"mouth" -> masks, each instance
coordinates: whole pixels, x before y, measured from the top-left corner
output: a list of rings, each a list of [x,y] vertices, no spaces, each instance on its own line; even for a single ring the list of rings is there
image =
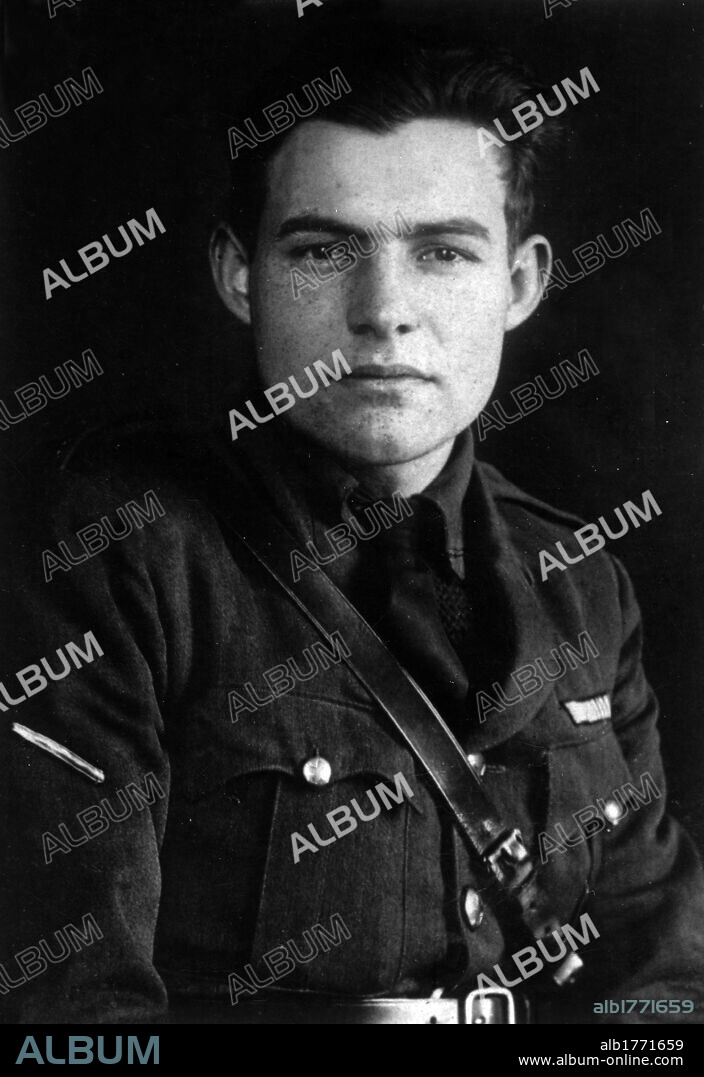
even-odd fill
[[[412,379],[423,381],[429,381],[434,380],[413,366],[405,364],[367,363],[354,368],[347,379],[377,380],[390,381]]]

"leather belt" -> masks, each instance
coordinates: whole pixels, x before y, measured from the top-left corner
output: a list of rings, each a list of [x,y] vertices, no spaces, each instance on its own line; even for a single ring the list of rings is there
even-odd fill
[[[191,1023],[195,1020],[205,1023],[282,1024],[358,1024],[362,1025],[393,1024],[505,1024],[528,1023],[528,1004],[524,996],[515,996],[505,988],[476,989],[462,998],[395,998],[349,999],[301,994],[292,994],[240,1002],[234,1007],[227,1003],[185,998],[173,1000],[168,1023]]]

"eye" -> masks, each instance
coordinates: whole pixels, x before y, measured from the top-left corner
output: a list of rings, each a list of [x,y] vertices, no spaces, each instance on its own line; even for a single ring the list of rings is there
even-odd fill
[[[334,245],[334,243],[320,244],[308,244],[295,247],[291,252],[294,257],[301,260],[311,258],[315,261],[327,260],[327,253],[330,247]]]
[[[480,260],[473,254],[469,252],[462,252],[450,247],[438,246],[421,251],[419,257],[421,262],[426,262],[433,261],[443,263],[453,263],[457,261],[463,261],[476,262]]]

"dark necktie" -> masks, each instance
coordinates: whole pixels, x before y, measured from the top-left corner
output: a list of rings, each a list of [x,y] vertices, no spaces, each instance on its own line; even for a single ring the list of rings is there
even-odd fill
[[[379,536],[386,552],[388,589],[386,609],[376,629],[401,663],[418,682],[449,723],[456,728],[466,714],[468,679],[464,666],[450,639],[460,646],[466,643],[468,629],[466,596],[461,581],[443,583],[438,591],[439,574],[431,571],[427,555],[433,540],[433,508],[419,498],[410,498],[413,516],[394,524]],[[438,601],[443,586],[450,601],[443,617]]]

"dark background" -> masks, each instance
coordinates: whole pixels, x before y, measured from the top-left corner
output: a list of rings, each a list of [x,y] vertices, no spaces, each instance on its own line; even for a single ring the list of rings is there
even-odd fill
[[[2,241],[0,331],[0,398],[15,410],[14,390],[91,347],[106,373],[0,435],[0,461],[6,482],[31,488],[57,441],[96,424],[137,415],[195,418],[224,407],[228,383],[247,374],[249,340],[220,306],[210,283],[206,253],[209,230],[217,216],[227,187],[227,127],[242,120],[237,97],[258,73],[344,8],[362,25],[379,7],[412,24],[443,23],[453,43],[471,42],[477,27],[525,58],[549,85],[589,67],[601,90],[562,117],[574,128],[560,173],[560,188],[547,199],[545,225],[557,255],[571,268],[573,248],[650,207],[663,233],[561,292],[554,288],[531,321],[508,338],[504,368],[494,395],[511,412],[510,390],[588,347],[601,373],[503,431],[490,430],[479,451],[531,492],[591,521],[651,489],[663,514],[609,546],[630,570],[645,614],[647,668],[663,708],[662,733],[673,809],[704,844],[702,681],[703,649],[702,393],[704,380],[698,329],[702,238],[702,4],[677,0],[577,0],[546,19],[542,0],[496,0],[383,4],[329,0],[297,19],[295,0],[256,2],[80,0],[49,18],[45,0],[6,0],[3,16],[4,52],[0,112],[13,129],[13,109],[28,101],[90,65],[105,91],[0,152],[0,234]],[[154,207],[167,231],[90,278],[45,298],[41,271],[65,258],[75,268],[77,249],[107,232],[118,242],[118,226]]]

